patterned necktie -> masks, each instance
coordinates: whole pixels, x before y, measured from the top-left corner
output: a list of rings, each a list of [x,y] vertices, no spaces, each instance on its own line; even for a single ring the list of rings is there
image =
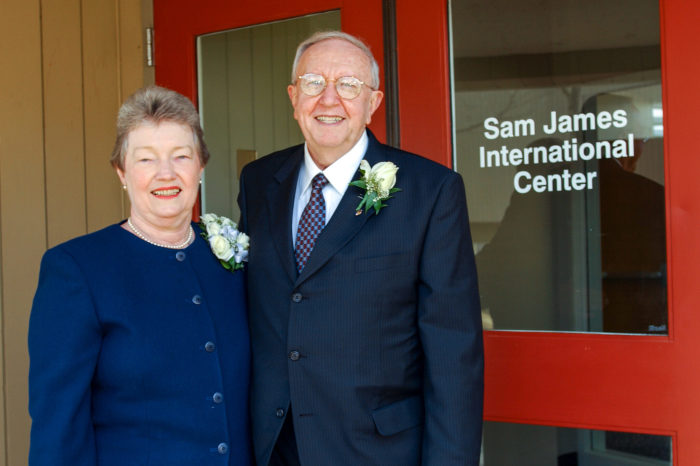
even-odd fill
[[[325,202],[322,192],[323,187],[328,184],[328,180],[321,172],[312,179],[312,188],[309,201],[304,210],[299,221],[296,237],[295,255],[298,274],[302,271],[314,246],[315,240],[325,226],[326,209]]]

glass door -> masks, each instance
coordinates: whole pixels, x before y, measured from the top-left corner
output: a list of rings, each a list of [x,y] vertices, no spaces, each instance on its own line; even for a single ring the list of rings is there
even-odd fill
[[[700,15],[700,5],[676,5],[668,1],[602,2],[507,0],[450,0],[426,8],[422,1],[397,2],[396,30],[402,149],[423,153],[457,169],[465,180],[482,296],[486,356],[485,419],[483,458],[484,465],[700,465],[699,426],[695,418],[700,379],[695,369],[700,353],[700,296],[694,284],[700,275],[696,237],[700,227],[700,199],[689,165],[697,169],[695,108],[700,98],[695,82],[700,71],[696,60],[688,59],[697,26],[688,18]]]
[[[419,0],[304,1],[154,0],[156,81],[199,102],[200,83],[207,81],[207,60],[200,47],[217,32],[235,30],[234,34],[256,34],[283,21],[336,10],[342,29],[366,39],[383,68],[383,5],[395,6],[400,146],[457,169],[466,179],[477,253],[490,243],[501,228],[513,195],[542,194],[527,216],[533,228],[515,230],[541,238],[532,243],[548,261],[529,261],[540,280],[537,315],[526,301],[527,313],[496,314],[496,305],[484,308],[484,322],[494,327],[485,333],[486,373],[484,462],[488,465],[531,464],[539,465],[668,464],[687,466],[700,464],[700,424],[695,420],[700,409],[700,371],[695,370],[700,356],[700,251],[696,235],[700,228],[700,197],[696,194],[700,159],[697,155],[700,61],[695,59],[699,2],[563,2],[455,0],[429,3]],[[541,137],[553,111],[559,116],[594,115],[596,128],[557,132],[558,143],[537,142],[548,154],[552,145],[606,143],[641,157],[613,157],[621,167],[663,188],[661,233],[655,225],[654,248],[662,250],[661,259],[640,261],[633,269],[616,268],[605,231],[625,210],[610,210],[604,185],[614,189],[616,184],[601,184],[603,159],[590,157],[587,146],[575,162],[519,165],[517,152],[538,140],[528,136],[508,137],[503,122],[512,122],[511,130],[526,131],[532,121]],[[248,103],[248,122],[232,115],[226,124],[213,120],[204,131],[220,124],[222,139],[231,138],[231,126],[249,137],[214,153],[226,166],[207,177],[221,176],[231,183],[241,162],[276,148],[277,140],[255,138],[243,124],[259,126]],[[507,298],[523,284],[497,278],[494,286]],[[292,110],[278,114],[275,106],[266,129],[283,127]],[[371,127],[383,141],[386,115],[382,106]],[[204,114],[220,93],[204,89],[200,97]],[[491,156],[492,167],[479,165],[479,147],[500,152]],[[228,62],[226,69],[239,79],[253,75]],[[489,117],[497,118],[498,137],[483,124]],[[494,166],[505,144],[508,167]],[[630,115],[644,113],[641,131]],[[223,185],[230,202],[236,185]],[[505,272],[513,261],[517,251],[506,256]],[[659,207],[647,218],[657,225]],[[554,89],[562,89],[560,102],[553,101]],[[291,130],[279,144],[293,143]],[[628,130],[620,136],[610,133],[610,129]],[[638,290],[647,297],[629,300]],[[625,191],[612,197],[625,201]]]
[[[215,212],[233,219],[240,217],[236,200],[239,176],[243,166],[256,158],[303,142],[303,136],[293,115],[286,88],[291,81],[291,67],[297,45],[315,31],[341,29],[340,10],[325,12],[204,35],[197,37],[198,89],[199,109],[210,153],[214,154],[205,170],[202,187],[201,206],[203,212]]]

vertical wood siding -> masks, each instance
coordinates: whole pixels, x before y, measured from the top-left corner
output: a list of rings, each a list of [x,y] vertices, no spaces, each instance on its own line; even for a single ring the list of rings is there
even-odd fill
[[[30,422],[27,410],[27,377],[29,364],[26,341],[28,318],[37,281],[40,258],[46,249],[70,238],[95,230],[124,218],[127,205],[117,178],[108,161],[113,141],[116,112],[122,100],[137,88],[152,81],[152,70],[144,69],[143,28],[151,23],[151,0],[3,0],[0,28],[0,61],[3,65],[0,82],[0,421],[0,466],[20,466],[27,463]]]

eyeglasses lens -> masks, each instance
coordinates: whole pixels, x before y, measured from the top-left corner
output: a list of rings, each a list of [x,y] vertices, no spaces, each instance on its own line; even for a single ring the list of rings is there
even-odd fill
[[[310,96],[315,96],[320,94],[325,89],[326,85],[326,81],[322,76],[318,75],[306,75],[301,77],[300,78],[301,84],[301,88],[304,93]]]
[[[336,89],[338,93],[342,98],[349,99],[353,99],[359,95],[361,91],[362,83],[357,79],[353,77],[341,77],[336,82]]]
[[[342,77],[335,80],[335,88],[341,98],[348,99],[354,99],[360,94],[363,83],[359,79],[352,77]],[[301,90],[307,95],[312,96],[316,96],[322,93],[326,87],[327,83],[325,77],[318,75],[305,75],[300,77],[301,85]]]

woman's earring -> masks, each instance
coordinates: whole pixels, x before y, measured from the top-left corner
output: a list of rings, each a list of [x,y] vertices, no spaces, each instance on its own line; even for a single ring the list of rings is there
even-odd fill
[[[122,185],[122,189],[125,191],[127,191],[127,185],[123,184],[125,185]]]

